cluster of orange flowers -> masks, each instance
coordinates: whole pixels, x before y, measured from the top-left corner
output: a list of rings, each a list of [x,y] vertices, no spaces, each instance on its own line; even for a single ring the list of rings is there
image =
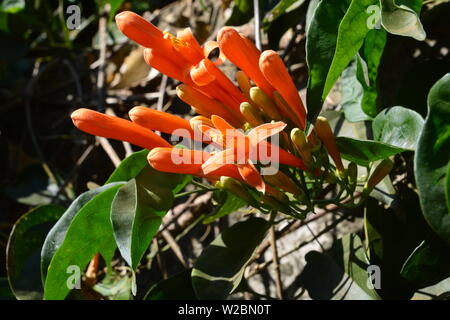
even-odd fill
[[[269,50],[262,52],[248,39],[231,27],[224,27],[218,32],[217,42],[209,41],[201,47],[188,27],[174,36],[162,31],[138,15],[127,11],[116,16],[116,22],[122,33],[145,48],[143,57],[147,63],[164,74],[183,83],[176,88],[178,96],[200,114],[189,121],[171,114],[144,107],[135,107],[129,113],[130,121],[85,109],[76,110],[72,115],[73,122],[80,129],[91,134],[125,141],[150,150],[148,161],[153,168],[167,172],[189,174],[206,177],[213,180],[225,176],[240,180],[262,192],[275,193],[270,184],[294,194],[299,189],[280,171],[273,177],[264,177],[254,165],[263,160],[259,150],[266,149],[269,154],[276,153],[279,163],[307,171],[311,170],[311,149],[322,141],[333,159],[338,172],[344,170],[334,138],[327,122],[320,118],[316,129],[307,138],[304,132],[306,128],[306,110],[282,60],[276,52]],[[153,131],[168,133],[180,132],[180,136],[205,141],[204,136],[221,150],[214,152],[175,148]],[[236,73],[237,87],[218,67],[226,58],[241,70]],[[265,139],[279,133],[281,137],[282,148],[270,143]],[[219,57],[214,61],[208,57],[217,49],[221,50]],[[193,160],[180,163],[173,162],[176,157]],[[236,145],[244,145],[244,152],[238,152]],[[291,129],[290,139],[284,131],[286,127]],[[246,135],[242,130],[252,129]],[[203,134],[194,134],[197,129]]]

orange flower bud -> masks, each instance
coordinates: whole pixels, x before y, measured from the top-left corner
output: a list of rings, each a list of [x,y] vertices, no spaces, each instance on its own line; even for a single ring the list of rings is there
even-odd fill
[[[161,53],[160,53],[158,49],[150,49],[146,48],[143,53],[145,62],[162,73],[170,77],[189,84],[193,84],[192,80],[188,73],[189,70],[183,66],[175,62],[169,57]]]
[[[264,91],[257,87],[252,87],[250,90],[250,96],[252,100],[270,119],[275,120],[281,120],[281,116],[278,112],[277,108],[273,101],[270,98]]]
[[[152,131],[144,128],[130,121],[91,110],[82,108],[75,111],[71,114],[72,121],[76,127],[83,131],[93,135],[130,142],[132,144],[148,149],[152,149],[156,147],[170,147],[170,144]]]
[[[336,143],[336,140],[327,119],[323,117],[319,116],[317,119],[314,127],[315,131],[319,138],[325,146],[327,150],[334,162],[338,171],[342,173],[345,171],[342,162],[339,150]]]
[[[371,190],[389,174],[393,167],[393,163],[389,158],[385,159],[380,163],[378,165],[372,173],[369,178],[366,184],[365,189]]]
[[[247,102],[243,102],[240,107],[241,111],[241,113],[249,124],[253,127],[256,127],[264,123],[264,122],[261,117],[260,114],[259,110],[249,103]]]
[[[252,79],[254,83],[269,95],[273,93],[273,88],[265,78],[259,69],[258,64],[260,52],[253,44],[231,27],[223,27],[219,32],[217,38],[221,50],[231,62],[241,69]]]
[[[291,132],[290,137],[291,135],[291,140],[296,148],[296,149],[301,156],[302,158],[308,166],[311,164],[312,160],[311,154],[311,150],[306,138],[304,131],[303,131],[298,128],[294,128]]]
[[[135,13],[130,11],[124,11],[115,16],[115,20],[118,28],[122,33],[130,39],[143,46],[147,48],[170,48],[171,44],[169,40],[164,39],[164,34],[155,26],[151,23],[146,20],[142,17]]]
[[[174,115],[161,111],[145,107],[138,107],[140,106],[132,108],[129,112],[130,119],[135,123],[139,125],[148,129],[153,130],[160,131],[168,134],[172,134],[176,131],[180,133],[179,135],[188,138],[192,139],[193,135],[193,131],[188,121],[184,119]],[[178,129],[184,129],[182,130],[177,130]]]
[[[264,176],[264,180],[277,187],[294,195],[298,195],[302,193],[302,190],[285,174],[282,171],[278,170],[276,174],[272,175],[266,175]]]
[[[206,115],[213,114],[219,115],[234,125],[239,126],[241,122],[237,119],[227,107],[220,103],[215,100],[208,97],[199,91],[192,87],[184,84],[180,84],[176,89],[178,97],[186,103],[192,106],[198,110],[200,114]]]

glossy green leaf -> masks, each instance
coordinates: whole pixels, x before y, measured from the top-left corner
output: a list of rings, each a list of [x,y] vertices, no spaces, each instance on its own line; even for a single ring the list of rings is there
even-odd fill
[[[323,103],[323,95],[325,83],[335,52],[338,35],[338,31],[339,25],[350,4],[349,0],[331,0],[327,1],[321,1],[315,10],[307,31],[306,48],[306,56],[309,72],[307,91],[308,121],[314,122],[321,110]]]
[[[8,278],[15,295],[19,300],[34,300],[43,298],[43,288],[40,273],[40,253],[46,236],[49,231],[64,212],[65,208],[53,205],[46,205],[31,210],[20,218],[15,224],[10,234],[7,249],[7,262]]]
[[[44,288],[44,298],[47,300],[59,300],[65,298],[72,288],[69,285],[72,276],[76,275],[75,268],[82,272],[95,254],[100,253],[107,264],[110,264],[116,248],[110,217],[111,202],[122,184],[117,184],[98,194],[83,206],[73,219],[66,233],[62,244],[52,258],[49,266]]]
[[[411,150],[415,150],[417,142],[423,127],[424,119],[415,111],[398,106],[397,106],[384,110],[376,116],[372,124],[374,140],[382,142],[405,149]]]
[[[110,188],[119,184],[117,183],[112,183],[86,192],[77,197],[50,231],[45,239],[41,253],[41,276],[44,283],[45,281],[48,267],[53,256],[62,244],[71,223],[77,214],[82,208],[86,204],[97,195]]]
[[[348,9],[339,25],[338,33],[334,55],[327,75],[322,94],[322,100],[325,100],[330,91],[342,72],[352,60],[355,55],[361,47],[367,34],[370,30],[367,25],[367,21],[370,14],[365,11],[370,6],[376,4],[379,0],[352,0],[352,1]]]
[[[121,188],[114,199],[111,209],[111,218],[115,239],[122,256],[129,265],[135,270],[142,257],[150,244],[151,240],[158,230],[163,217],[172,206],[174,199],[174,194],[184,187],[188,180],[189,176],[166,173],[155,170],[149,166],[139,174],[136,178],[131,180]]]
[[[418,246],[404,264],[400,274],[417,289],[427,287],[436,284],[450,276],[450,247],[446,245],[439,239],[433,239],[429,240],[427,239]]]
[[[384,49],[385,48],[387,35],[384,29],[372,29],[367,33],[361,52],[361,58],[358,65],[358,78],[361,84],[365,82],[360,76],[365,76],[367,81],[365,85],[363,85],[364,89],[364,93],[362,98],[361,105],[362,110],[368,115],[372,117],[376,116],[378,112],[378,71]],[[367,74],[362,75],[365,71]]]
[[[247,264],[257,247],[264,238],[270,225],[266,220],[259,218],[251,218],[245,221],[239,222],[227,229],[208,246],[202,253],[196,262],[192,274],[192,284],[197,297],[201,300],[216,299],[226,299],[229,294],[238,286],[243,276],[244,271]]]
[[[429,109],[422,132],[419,139],[415,156],[415,176],[421,203],[422,210],[425,218],[433,230],[450,245],[450,214],[445,195],[445,177],[447,173],[450,156],[450,74],[447,74],[436,83],[432,88],[428,96],[428,107]]]
[[[145,296],[144,300],[197,300],[194,290],[192,286],[191,275],[192,269],[187,269],[175,275],[152,286]]]
[[[380,142],[373,141],[367,140],[362,140],[345,137],[337,137],[336,139],[338,147],[340,151],[342,158],[354,162],[359,165],[364,166],[368,166],[372,162],[379,160],[384,159],[399,153],[405,151],[405,149],[393,146]]]
[[[393,34],[411,37],[420,41],[425,40],[426,35],[419,17],[420,11],[422,4],[422,0],[380,0],[381,6],[381,21],[384,28],[389,32]]]
[[[123,160],[117,168],[113,172],[106,182],[105,184],[121,181],[127,181],[137,176],[145,167],[149,166],[147,159],[147,154],[148,156],[149,151],[144,149],[144,150],[139,151],[132,154]]]
[[[240,198],[229,192],[225,192],[225,199],[223,203],[219,206],[217,211],[212,215],[207,217],[203,220],[203,223],[206,224],[216,221],[216,220],[236,211],[243,207],[247,205],[247,202],[241,198]]]

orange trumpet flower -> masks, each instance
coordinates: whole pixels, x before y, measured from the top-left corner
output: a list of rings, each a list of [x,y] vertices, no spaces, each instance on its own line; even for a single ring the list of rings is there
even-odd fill
[[[302,130],[305,130],[306,124],[306,110],[295,86],[280,56],[274,50],[266,50],[261,55],[259,59],[259,66],[262,73],[267,80],[281,95],[288,104],[290,108],[296,115],[298,119],[293,119],[295,123],[299,123]]]
[[[256,48],[254,44],[242,35],[237,32],[233,27],[224,27],[219,32],[217,37],[220,49],[230,61],[244,71],[254,83],[270,96],[272,96],[273,88],[261,72],[258,65],[261,52]]]
[[[253,129],[246,135],[232,126],[220,117],[212,115],[211,119],[215,128],[204,125],[199,126],[200,130],[210,137],[216,143],[224,146],[225,150],[217,153],[208,159],[202,166],[203,172],[208,174],[222,167],[227,164],[236,164],[239,172],[243,180],[261,192],[265,192],[265,184],[261,176],[253,163],[258,160],[259,154],[259,148],[272,146],[266,142],[261,146],[265,139],[280,132],[285,128],[286,124],[282,122],[270,123],[261,125]],[[303,166],[303,162],[290,154],[288,162],[292,162],[291,157],[296,158],[297,166]],[[280,152],[280,157],[279,161],[282,162],[283,157]]]
[[[152,149],[156,147],[170,147],[171,145],[165,140],[150,130],[148,130],[130,121],[116,117],[97,112],[93,110],[81,108],[75,111],[71,115],[72,121],[76,127],[83,131],[93,135],[119,140],[126,141],[130,143],[146,149]]]

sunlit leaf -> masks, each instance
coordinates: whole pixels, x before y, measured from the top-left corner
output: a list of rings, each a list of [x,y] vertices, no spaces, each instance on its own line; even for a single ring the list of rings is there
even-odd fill
[[[342,72],[347,66],[361,47],[367,34],[370,30],[367,25],[367,20],[370,14],[365,11],[370,6],[376,4],[379,0],[353,0],[339,25],[338,34],[336,41],[336,46],[331,64],[327,75],[322,94],[322,100],[325,99]],[[337,7],[335,10],[339,10]]]
[[[135,177],[147,166],[149,166],[147,159],[147,156],[149,151],[144,149],[138,152],[132,154],[123,160],[120,164],[113,172],[108,179],[105,184],[120,181],[127,181]]]
[[[426,34],[419,18],[420,11],[422,4],[422,0],[380,0],[381,6],[381,19],[383,27],[389,32],[393,34],[412,37],[420,41],[425,40]]]
[[[379,160],[384,159],[399,153],[405,151],[405,149],[393,146],[385,143],[367,140],[362,140],[345,137],[336,137],[337,144],[343,158],[362,166],[368,166],[372,162]]]
[[[76,269],[82,272],[95,254],[100,253],[109,267],[116,248],[110,217],[111,202],[122,184],[117,184],[100,193],[85,204],[72,220],[63,240],[62,244],[54,254],[49,266],[44,288],[44,298],[47,300],[59,300],[65,298],[72,288],[69,286],[70,282],[70,277],[76,275],[76,272],[70,273]]]
[[[121,188],[114,199],[111,209],[111,219],[114,231],[114,236],[122,256],[131,268],[136,269],[137,266],[162,222],[162,218],[172,206],[174,198],[174,194],[184,187],[189,180],[190,176],[166,173],[155,170],[149,166],[139,174],[136,178],[131,180]]]
[[[382,142],[405,149],[411,150],[415,150],[417,141],[421,132],[424,122],[423,118],[415,111],[398,106],[381,111],[374,120],[372,124],[374,137],[374,140]]]
[[[47,235],[43,244],[41,254],[41,274],[42,280],[44,283],[46,276],[48,267],[53,256],[62,244],[71,223],[74,218],[82,208],[86,204],[97,195],[110,188],[118,185],[118,183],[112,183],[96,189],[88,191],[82,194],[75,199]]]
[[[307,31],[306,50],[306,56],[309,72],[307,91],[308,118],[312,123],[319,114],[323,104],[323,95],[325,83],[335,52],[338,35],[338,31],[339,25],[350,4],[349,0],[332,0],[328,1],[321,1],[315,10]]]

